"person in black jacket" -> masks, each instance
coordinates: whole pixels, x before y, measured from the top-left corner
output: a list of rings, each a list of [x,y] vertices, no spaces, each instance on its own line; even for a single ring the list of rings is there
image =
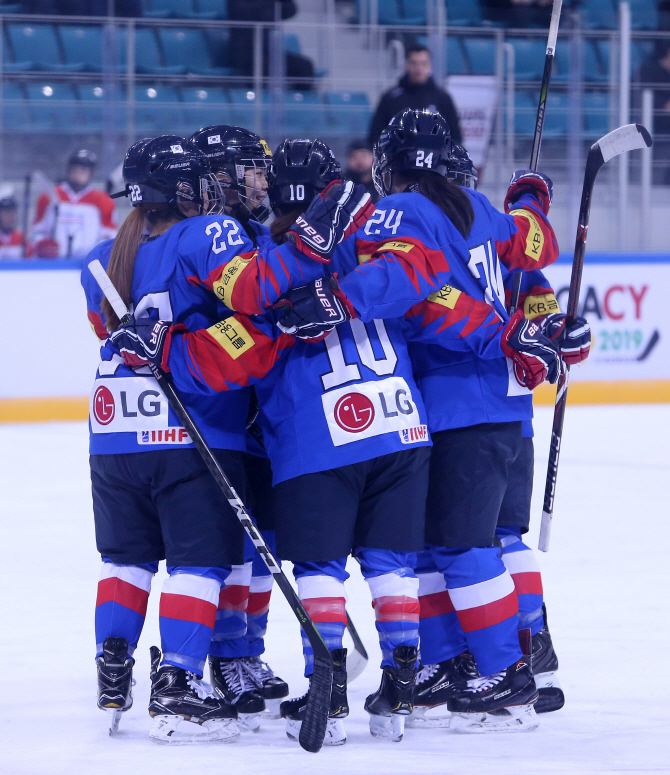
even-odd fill
[[[460,144],[462,140],[458,116],[453,102],[449,94],[436,83],[432,76],[432,62],[430,53],[427,47],[422,45],[409,46],[406,52],[406,72],[395,87],[382,95],[371,122],[368,138],[371,146],[376,143],[382,130],[387,126],[391,118],[405,108],[424,109],[434,112],[439,112],[449,125],[452,140]]]

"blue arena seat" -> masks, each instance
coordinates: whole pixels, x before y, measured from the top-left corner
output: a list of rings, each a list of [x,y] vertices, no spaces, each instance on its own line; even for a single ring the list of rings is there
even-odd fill
[[[558,93],[550,90],[547,99],[543,136],[548,138],[566,136],[568,129],[568,118],[569,112],[568,99],[568,95],[564,93]],[[537,101],[538,97],[536,96],[535,113],[537,110]]]
[[[445,42],[446,48],[446,66],[447,74],[463,74],[467,72],[467,66],[460,37],[448,37]]]
[[[324,107],[318,94],[313,91],[303,91],[293,90],[285,93],[284,104],[284,119],[286,130],[290,134],[294,133],[305,134],[312,136],[316,136],[325,122]]]
[[[104,48],[103,31],[102,26],[85,26],[59,25],[58,29],[63,48],[66,64],[81,71],[101,72],[103,65],[103,52]]]
[[[492,37],[465,37],[462,39],[469,68],[470,74],[495,74],[496,52],[496,40]]]
[[[588,92],[583,95],[583,101],[582,106],[584,117],[584,131],[587,137],[591,139],[598,139],[609,132],[610,124],[610,104],[608,92]]]
[[[175,68],[168,67],[164,67],[162,63],[161,55],[156,36],[153,29],[149,28],[137,28],[135,31],[135,68],[138,73],[159,74],[184,74],[185,68],[181,65]]]
[[[204,31],[197,29],[179,29],[165,28],[158,30],[163,52],[165,66],[174,71],[181,67],[184,73],[195,73],[205,75],[226,75],[222,68],[212,66],[209,48]]]
[[[134,94],[135,102],[135,120],[137,129],[143,131],[152,131],[158,134],[174,132],[185,124],[182,106],[176,89],[170,86],[143,86],[135,86]]]
[[[31,124],[31,118],[28,105],[23,87],[19,84],[10,82],[5,82],[2,87],[3,109],[3,128],[9,130],[16,129],[24,131]]]
[[[425,0],[399,0],[402,23],[408,25],[427,25],[427,13]]]
[[[371,108],[366,92],[333,91],[325,93],[327,124],[335,132],[356,137],[361,137],[367,135],[371,117]]]
[[[659,23],[658,4],[657,0],[629,0],[631,11],[631,24],[633,29],[655,30],[659,28]]]
[[[105,90],[101,84],[78,84],[79,97],[82,103],[82,111],[84,122],[92,131],[101,131],[103,127],[104,117],[104,102]],[[127,110],[125,104],[118,105],[119,122],[125,124],[127,117]]]
[[[402,10],[400,4],[400,0],[384,0],[380,3],[378,3],[378,23],[384,25],[398,25],[403,24],[403,19]]]
[[[66,69],[61,62],[58,43],[54,27],[49,24],[18,24],[12,23],[7,25],[9,37],[14,55],[14,62],[17,70],[59,70]]]
[[[588,28],[597,29],[615,29],[618,27],[617,6],[612,0],[586,0],[581,8],[581,16],[583,25]]]
[[[260,100],[261,110],[265,115],[270,101],[270,96],[268,92],[264,91],[259,95],[251,89],[231,89],[229,92],[231,100],[231,108],[232,124],[250,129],[256,125],[256,115],[257,107]]]
[[[203,86],[199,87],[182,87],[181,92],[187,124],[192,127],[189,134],[201,127],[219,123],[233,123],[232,110],[228,90],[221,87]]]
[[[515,54],[515,76],[516,80],[525,81],[541,81],[544,67],[546,52],[546,41],[538,38],[527,39],[511,39]]]
[[[479,0],[446,0],[447,18],[447,24],[450,26],[478,26],[482,24],[482,14]]]
[[[591,82],[607,82],[609,78],[609,41],[598,39],[584,39],[582,47],[582,71],[584,80]],[[555,61],[552,73],[552,81],[565,82],[569,79],[570,65],[570,46],[568,40],[561,40],[561,45],[557,46]],[[606,44],[607,58],[602,57],[600,44]]]
[[[534,133],[535,124],[537,109],[538,96],[525,91],[517,91],[515,94],[515,101],[514,130],[516,135],[523,137],[532,137]]]
[[[194,9],[192,0],[144,0],[143,5],[143,16],[150,18],[184,18],[190,16],[194,13]]]
[[[69,84],[57,83],[44,84],[40,83],[30,83],[25,86],[29,98],[32,118],[32,124],[35,129],[65,129],[71,131],[84,126],[83,112],[73,86]]]
[[[287,52],[289,52],[300,55],[302,53],[301,49],[300,40],[298,35],[292,34],[284,34],[284,47]]]
[[[227,0],[194,0],[195,10],[192,15],[194,18],[209,19],[220,19],[224,20],[228,18]]]

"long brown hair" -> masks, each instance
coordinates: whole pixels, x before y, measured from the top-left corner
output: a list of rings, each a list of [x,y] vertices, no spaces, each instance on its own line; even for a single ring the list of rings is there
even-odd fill
[[[286,234],[290,228],[295,222],[298,216],[305,211],[306,207],[302,206],[298,206],[282,213],[276,217],[270,226],[270,234],[273,241],[277,244],[283,244],[286,240]]]
[[[132,300],[131,292],[135,258],[143,237],[147,224],[154,225],[162,221],[167,221],[176,216],[181,217],[175,209],[167,205],[163,206],[155,204],[136,206],[122,224],[114,241],[107,271],[109,277],[127,307],[130,307]],[[105,297],[101,305],[107,329],[112,331],[119,327],[120,320]]]
[[[474,222],[474,211],[468,195],[456,184],[434,173],[423,170],[405,170],[393,174],[394,182],[411,186],[441,209],[465,239],[468,235]]]

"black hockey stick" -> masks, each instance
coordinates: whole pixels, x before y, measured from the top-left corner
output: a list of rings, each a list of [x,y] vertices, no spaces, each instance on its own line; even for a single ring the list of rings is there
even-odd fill
[[[176,391],[170,376],[154,365],[150,365],[153,374],[170,405],[181,422],[249,537],[253,542],[300,623],[314,653],[314,670],[311,680],[305,712],[299,735],[299,743],[307,752],[318,752],[321,748],[325,737],[329,712],[333,673],[332,657],[320,634],[270,549],[250,517],[244,505]],[[125,322],[129,315],[127,308],[99,261],[95,260],[87,265],[120,321]]]
[[[352,640],[354,647],[354,652],[348,656],[347,663],[347,675],[348,681],[353,681],[362,674],[366,667],[369,659],[366,649],[360,637],[348,612],[346,610],[347,622],[346,628]]]
[[[541,89],[537,113],[533,142],[529,167],[533,171],[537,170],[543,130],[548,92],[555,53],[558,30],[562,5],[562,0],[554,0],[552,10]],[[509,311],[511,315],[515,313],[518,307],[522,276],[522,271],[517,271],[514,277]]]
[[[587,158],[578,223],[567,309],[566,328],[573,322],[577,313],[589,220],[592,195],[596,177],[601,167],[611,159],[625,152],[652,146],[652,139],[646,128],[638,124],[627,124],[611,132],[592,145]],[[569,379],[569,365],[565,364],[558,380],[544,498],[542,518],[538,548],[542,551],[548,551],[553,513],[555,491]]]

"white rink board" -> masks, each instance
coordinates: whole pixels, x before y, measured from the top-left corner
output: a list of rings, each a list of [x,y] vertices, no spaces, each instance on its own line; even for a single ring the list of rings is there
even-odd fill
[[[348,608],[371,656],[371,664],[350,689],[351,715],[346,722],[349,741],[345,746],[308,755],[285,737],[281,721],[266,723],[258,734],[247,734],[236,744],[167,748],[148,741],[149,645],[158,644],[157,613],[163,569],[154,583],[145,630],[137,651],[135,704],[121,722],[119,739],[108,737],[105,714],[96,709],[93,618],[99,562],[94,543],[87,459],[86,423],[0,426],[0,512],[5,550],[0,568],[2,702],[0,706],[0,774],[5,775],[369,775],[587,775],[594,773],[667,773],[670,769],[667,650],[670,634],[667,601],[670,530],[667,507],[670,460],[666,440],[670,432],[670,406],[567,407],[551,552],[540,557],[550,621],[567,701],[564,710],[542,717],[538,731],[520,735],[456,736],[444,731],[408,730],[401,744],[386,744],[369,736],[363,701],[379,682],[379,654],[369,593],[353,562],[348,586]],[[280,593],[273,591],[266,659],[297,693],[304,691],[298,627]],[[537,472],[530,545],[535,547],[552,410],[543,406],[536,411]]]
[[[578,312],[586,316],[591,326],[594,339],[589,359],[581,366],[571,369],[571,380],[607,381],[612,380],[653,380],[670,379],[670,317],[668,313],[668,294],[670,290],[670,263],[590,263],[587,252],[584,267]],[[566,311],[571,271],[571,265],[559,264],[543,270],[555,290],[562,311]]]
[[[0,274],[0,360],[2,377],[0,381],[0,398],[83,396],[89,395],[99,360],[99,343],[88,322],[85,297],[79,281],[80,271],[75,269],[13,270],[2,269]]]

